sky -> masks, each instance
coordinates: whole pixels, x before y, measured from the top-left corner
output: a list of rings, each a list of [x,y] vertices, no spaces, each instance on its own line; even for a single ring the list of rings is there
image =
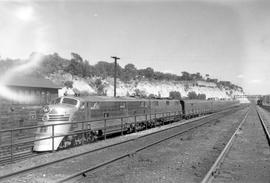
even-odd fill
[[[152,67],[156,71],[168,72],[181,75],[182,70],[192,73],[200,72],[202,75],[209,74],[211,78],[216,78],[220,80],[228,80],[243,87],[246,94],[270,94],[270,74],[269,70],[270,66],[270,1],[264,0],[183,0],[168,1],[162,0],[153,1],[149,0],[132,0],[74,1],[70,0],[48,1],[44,0],[28,1],[6,1],[0,0],[0,58],[28,58],[32,52],[40,52],[45,54],[58,53],[61,57],[71,58],[70,53],[74,52],[79,54],[85,59],[89,60],[91,65],[101,61],[113,62],[111,55],[120,57],[119,64],[123,66],[131,62],[138,68]]]

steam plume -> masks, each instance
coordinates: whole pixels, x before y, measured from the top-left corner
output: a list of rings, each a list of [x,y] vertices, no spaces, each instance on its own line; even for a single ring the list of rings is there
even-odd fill
[[[6,99],[15,101],[20,102],[32,102],[35,100],[34,96],[22,94],[15,92],[7,87],[7,84],[8,86],[10,80],[16,75],[19,75],[34,68],[35,67],[37,67],[42,60],[42,57],[44,57],[40,54],[35,54],[31,56],[29,61],[25,63],[15,67],[7,71],[0,79],[0,96]]]

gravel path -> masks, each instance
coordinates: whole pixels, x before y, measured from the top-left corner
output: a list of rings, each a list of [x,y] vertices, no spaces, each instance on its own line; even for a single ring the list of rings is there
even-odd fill
[[[91,182],[95,183],[100,182],[116,183],[123,182],[133,183],[136,182],[140,183],[173,182],[200,182],[207,171],[211,166],[213,162],[223,148],[226,142],[228,141],[234,130],[239,124],[239,115],[243,116],[247,109],[235,112],[235,113],[219,119],[209,124],[187,133],[140,152],[134,156],[117,162],[110,165],[105,168],[98,170],[94,173],[88,174],[86,178],[79,181],[82,182]]]
[[[255,110],[255,106],[253,106],[247,118],[247,120],[243,126],[241,132],[234,142],[220,169],[220,174],[215,178],[213,182],[219,183],[223,182],[260,183],[270,183],[270,153],[269,146],[264,135],[263,129],[261,125],[258,117]]]

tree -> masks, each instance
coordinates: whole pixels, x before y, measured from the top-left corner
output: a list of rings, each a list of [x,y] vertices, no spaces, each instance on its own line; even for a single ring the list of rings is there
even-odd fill
[[[134,92],[135,92],[135,96],[138,96],[144,98],[148,96],[146,94],[145,91],[139,89],[135,89]]]
[[[188,98],[192,100],[193,99],[197,99],[197,95],[196,92],[193,91],[188,93]]]
[[[70,61],[59,56],[58,53],[55,53],[51,55],[47,55],[43,56],[43,61],[42,59],[41,66],[39,68],[40,72],[44,75],[48,74],[49,73],[55,73],[59,71],[59,70],[63,70],[62,71],[66,69],[70,63]]]
[[[97,94],[100,95],[106,95],[105,90],[104,92],[105,85],[103,84],[101,79],[96,79],[95,82],[95,86],[97,90]]]
[[[94,65],[95,70],[96,68],[97,75],[103,78],[105,78],[109,76],[110,77],[114,77],[114,63],[110,63],[103,61],[99,61],[98,63]],[[122,68],[118,63],[117,66],[117,76],[119,79],[122,74],[123,69]]]
[[[170,91],[169,96],[170,98],[175,99],[181,99],[181,95],[179,91]]]
[[[136,67],[132,64],[126,64],[124,68],[121,76],[121,80],[125,81],[129,81],[136,78],[138,73]]]
[[[195,74],[196,80],[203,80],[203,79],[202,75],[198,72]]]
[[[144,71],[144,76],[149,79],[152,79],[154,75],[154,71],[151,67],[147,67]]]
[[[73,88],[73,81],[67,81],[64,83],[64,87],[65,86],[68,88]]]
[[[204,94],[198,94],[197,98],[201,100],[206,100],[206,95]]]
[[[165,79],[164,74],[164,73],[157,71],[153,73],[155,74],[154,75],[153,78],[157,80],[161,80]]]
[[[156,98],[154,94],[149,94],[148,97],[149,98],[151,99]]]
[[[72,57],[70,61],[70,63],[65,70],[67,72],[71,73],[73,75],[77,75],[81,77],[83,77],[84,69],[83,61],[80,55],[79,55],[75,53],[71,53],[71,57]]]
[[[192,78],[190,74],[188,72],[184,71],[182,73],[182,80],[184,80],[189,81],[187,80],[192,80]]]

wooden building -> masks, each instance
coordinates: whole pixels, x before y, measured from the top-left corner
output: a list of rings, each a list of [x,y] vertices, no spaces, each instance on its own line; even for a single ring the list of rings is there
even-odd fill
[[[14,77],[6,83],[6,87],[15,95],[11,95],[10,93],[2,93],[0,98],[0,129],[2,130],[14,128],[18,128],[37,125],[37,113],[43,105],[47,104],[54,98],[58,97],[58,90],[63,87],[54,84],[49,80],[41,78],[21,77]],[[14,131],[13,136],[14,143],[15,141],[24,139],[29,138],[34,138],[34,136],[36,129],[30,130],[22,130]],[[10,132],[4,132],[0,134],[0,144],[6,143],[10,143],[11,136]],[[12,96],[10,100],[2,96],[3,95],[7,95]],[[21,97],[25,100],[21,101],[15,97]],[[7,92],[2,90],[1,92]]]
[[[24,77],[14,77],[6,83],[6,87],[16,94],[11,98],[13,99],[6,99],[2,97],[1,98],[1,104],[18,104],[37,105],[42,105],[47,104],[53,99],[57,97],[58,97],[58,90],[63,87],[53,84],[50,80],[42,78]],[[25,100],[21,101],[17,100],[16,96],[21,97]]]

